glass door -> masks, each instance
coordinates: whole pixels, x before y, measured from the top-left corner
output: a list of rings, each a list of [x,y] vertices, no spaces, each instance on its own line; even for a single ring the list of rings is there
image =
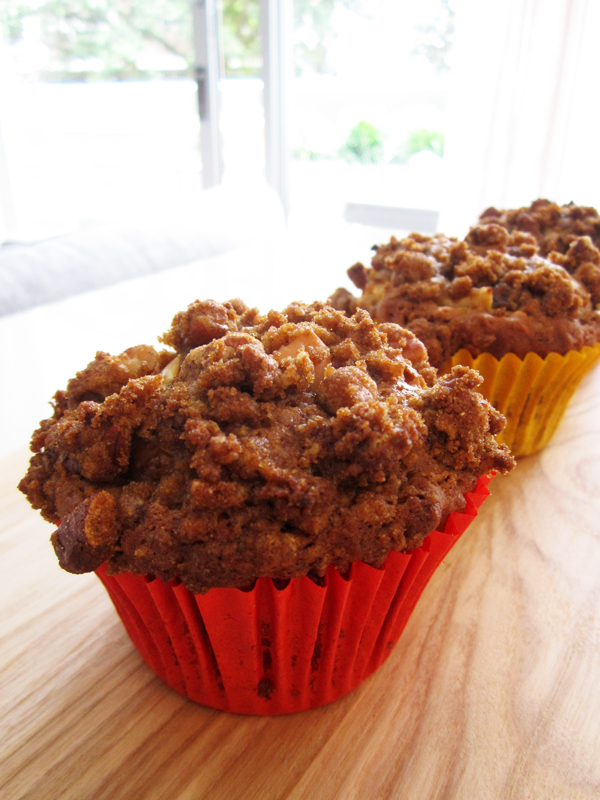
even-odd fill
[[[295,70],[292,125],[294,154],[295,208],[306,208],[311,179],[330,173],[336,179],[320,181],[332,190],[326,200],[344,209],[347,203],[435,211],[439,204],[435,185],[444,150],[444,117],[448,94],[448,81],[455,13],[447,0],[414,3],[403,0],[342,0],[314,3],[309,0],[295,0]]]

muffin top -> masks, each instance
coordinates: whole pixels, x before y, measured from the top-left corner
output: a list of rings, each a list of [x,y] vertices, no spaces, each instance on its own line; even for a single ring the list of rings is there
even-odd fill
[[[480,223],[485,224],[494,223],[500,225],[510,231],[518,230],[530,233],[535,237],[542,255],[547,255],[552,252],[567,253],[571,244],[579,237],[588,236],[596,247],[600,246],[600,217],[594,207],[578,206],[572,203],[562,206],[544,199],[538,199],[529,206],[517,209],[501,210],[491,207],[481,214]]]
[[[564,353],[600,341],[600,253],[586,236],[575,239],[564,254],[552,252],[547,259],[541,255],[536,239],[529,233],[507,230],[499,224],[483,224],[473,227],[463,242],[440,234],[431,237],[414,233],[402,240],[392,238],[388,244],[376,247],[369,270],[357,262],[347,273],[363,294],[357,298],[341,288],[330,298],[333,305],[349,314],[360,308],[367,309],[375,320],[400,324],[413,331],[425,345],[432,365],[441,369],[458,349],[467,348],[474,357],[485,351],[499,358],[510,352],[523,359],[531,351],[543,357],[551,352]]]
[[[464,509],[464,493],[473,490],[478,477],[494,470],[505,472],[515,464],[508,450],[493,439],[505,420],[476,392],[480,377],[462,366],[438,381],[422,346],[412,333],[393,324],[376,325],[364,309],[349,317],[326,304],[295,305],[263,315],[236,300],[224,304],[197,301],[177,316],[162,340],[170,351],[138,345],[115,357],[102,353],[54,396],[54,417],[42,422],[32,439],[33,458],[20,488],[47,520],[60,525],[51,538],[61,566],[72,573],[89,572],[106,562],[110,574],[125,572],[180,580],[196,594],[217,586],[246,588],[260,575],[282,580],[306,574],[316,579],[332,564],[344,571],[357,559],[379,567],[391,550],[408,551],[420,545],[429,533],[444,523],[450,512]]]

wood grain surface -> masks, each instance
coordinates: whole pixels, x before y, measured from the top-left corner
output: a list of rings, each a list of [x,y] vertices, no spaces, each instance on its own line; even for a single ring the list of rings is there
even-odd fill
[[[51,531],[14,488],[26,468],[28,454],[23,450],[0,462],[0,599],[0,797],[58,800],[141,798],[189,800],[247,798],[388,798],[417,799],[600,798],[600,369],[596,369],[579,388],[553,441],[543,453],[522,460],[512,475],[497,479],[479,517],[433,577],[392,655],[380,670],[346,698],[322,709],[278,718],[240,717],[203,708],[183,699],[156,679],[133,649],[99,581],[93,576],[73,576],[60,571],[48,540]]]

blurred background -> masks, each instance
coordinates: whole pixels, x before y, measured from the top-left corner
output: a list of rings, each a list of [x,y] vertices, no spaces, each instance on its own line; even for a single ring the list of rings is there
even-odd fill
[[[600,20],[599,4],[584,0],[509,0],[502,4],[476,0],[219,0],[158,0],[6,0],[0,6],[0,173],[2,192],[1,236],[5,239],[30,240],[135,217],[176,217],[193,207],[202,188],[213,183],[246,188],[268,181],[277,189],[288,213],[290,233],[311,230],[312,246],[343,232],[352,242],[414,228],[429,232],[439,228],[462,236],[486,205],[523,205],[542,194],[566,203],[595,204],[600,176],[596,142],[598,122],[594,88],[599,66],[595,36]],[[218,158],[219,174],[206,175],[209,156],[202,150],[197,78],[206,66],[217,91],[210,124],[218,131],[211,158]],[[268,146],[279,154],[276,176],[269,168]],[[207,60],[202,35],[214,40],[213,58]],[[268,29],[269,5],[280,18]]]
[[[0,109],[7,178],[5,224],[8,236],[35,237],[161,211],[173,215],[191,205],[203,186],[198,97],[195,68],[201,55],[194,24],[194,4],[188,0],[163,0],[150,4],[137,0],[51,0],[10,2],[2,4],[2,91]],[[284,142],[287,194],[282,198],[294,222],[328,225],[354,215],[357,222],[374,220],[356,204],[424,209],[430,213],[423,218],[432,227],[440,206],[439,189],[456,13],[448,0],[427,0],[418,4],[393,0],[291,0],[273,46],[284,54],[278,68],[285,78],[278,107]],[[223,0],[214,4],[218,124],[221,182],[226,186],[251,185],[265,180],[265,56],[265,26],[261,24],[260,0]]]

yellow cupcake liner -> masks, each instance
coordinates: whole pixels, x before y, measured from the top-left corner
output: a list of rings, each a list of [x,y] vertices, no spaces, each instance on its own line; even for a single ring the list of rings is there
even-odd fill
[[[543,358],[531,352],[522,360],[510,352],[499,360],[487,353],[474,357],[465,349],[456,353],[443,371],[447,373],[453,366],[462,365],[476,369],[485,380],[479,390],[507,419],[506,427],[497,437],[498,443],[507,444],[516,457],[529,455],[543,448],[553,435],[574,392],[585,375],[600,359],[600,342],[591,347],[585,347],[579,351],[569,351],[564,357],[554,352]]]

